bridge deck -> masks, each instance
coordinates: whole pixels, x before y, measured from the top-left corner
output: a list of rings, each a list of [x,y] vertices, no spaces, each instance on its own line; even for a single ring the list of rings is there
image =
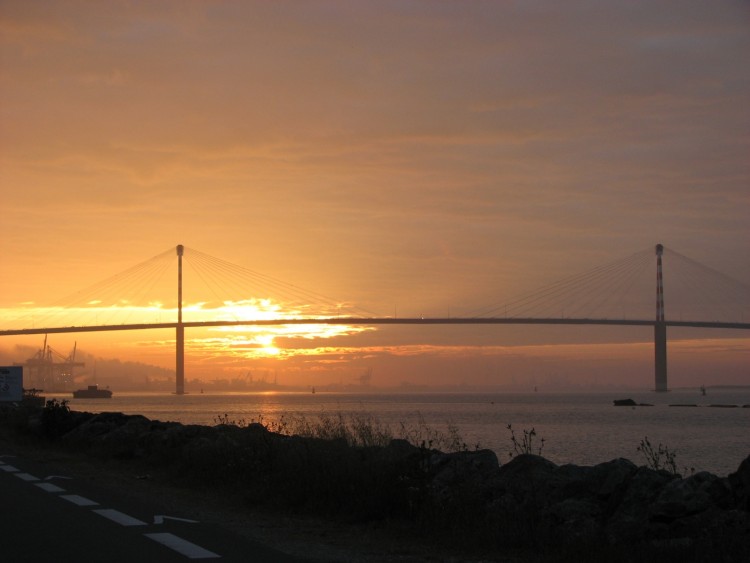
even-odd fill
[[[114,325],[56,327],[4,330],[0,331],[0,336],[112,331],[127,330],[172,329],[180,326],[187,328],[230,326],[271,326],[294,325],[459,325],[595,325],[622,326],[656,326],[657,320],[597,319],[573,318],[413,318],[373,317],[369,318],[357,317],[327,317],[325,318],[300,318],[226,321],[198,321],[124,324]],[[664,326],[672,327],[750,329],[750,323],[690,321],[664,321]]]

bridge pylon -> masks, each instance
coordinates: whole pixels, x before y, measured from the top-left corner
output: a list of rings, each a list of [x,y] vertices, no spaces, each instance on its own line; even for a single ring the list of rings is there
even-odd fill
[[[663,281],[662,266],[663,245],[657,244],[655,249],[657,258],[657,277],[656,300],[656,321],[654,327],[655,369],[655,391],[660,392],[664,392],[668,391],[667,380],[667,334],[664,311]]]
[[[178,258],[178,322],[176,328],[176,394],[180,395],[184,394],[184,326],[182,316],[182,259],[184,252],[184,245],[177,245],[176,250]]]
[[[660,392],[665,392],[669,390],[667,384],[667,337],[666,324],[663,322],[657,322],[654,327],[655,363],[655,391]]]

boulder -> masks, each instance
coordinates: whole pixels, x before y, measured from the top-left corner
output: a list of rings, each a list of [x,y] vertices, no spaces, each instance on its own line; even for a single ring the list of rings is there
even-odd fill
[[[499,470],[499,464],[496,454],[491,450],[484,449],[475,451],[465,451],[450,453],[434,452],[427,461],[427,469],[431,477],[431,486],[435,488],[447,487],[458,484],[481,483],[493,476]]]
[[[750,511],[750,454],[741,463],[737,471],[728,476],[728,481],[732,491],[737,508],[746,511]]]
[[[548,484],[552,478],[558,466],[552,462],[540,456],[531,454],[523,454],[513,458],[510,462],[501,466],[491,479],[487,486],[489,492],[488,496],[492,505],[492,511],[501,511],[520,512],[528,514],[550,504]]]
[[[558,467],[550,478],[547,486],[549,498],[553,501],[574,497],[591,497],[600,502],[610,503],[619,499],[627,485],[627,483],[637,470],[637,466],[627,459],[619,458],[592,467],[569,464]]]
[[[422,465],[425,471],[426,487],[430,499],[438,505],[444,507],[450,505],[456,506],[471,503],[476,508],[484,502],[478,499],[484,498],[492,477],[497,473],[499,466],[496,454],[490,450],[479,450],[448,453],[435,451],[428,457]]]
[[[674,479],[665,485],[650,507],[650,515],[651,519],[662,521],[669,521],[703,512],[711,508],[724,509],[729,508],[732,503],[732,494],[727,481],[707,472],[701,472],[684,479]]]
[[[92,416],[62,436],[62,440],[67,443],[87,447],[98,445],[104,442],[107,435],[126,425],[131,424],[130,433],[139,436],[145,433],[151,421],[142,415],[128,415],[118,412],[103,412]]]
[[[606,526],[606,536],[613,543],[641,541],[645,540],[650,516],[650,506],[658,497],[664,487],[678,477],[663,470],[655,470],[641,466],[627,482],[626,486],[619,501],[613,508],[613,513],[608,520]]]
[[[570,497],[543,509],[540,514],[542,536],[558,543],[576,543],[597,541],[603,535],[603,513],[601,504],[592,499]]]

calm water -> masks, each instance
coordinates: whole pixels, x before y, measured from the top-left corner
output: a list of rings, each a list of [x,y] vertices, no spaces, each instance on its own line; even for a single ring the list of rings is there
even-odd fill
[[[750,452],[750,408],[714,408],[710,404],[750,405],[750,390],[709,390],[707,397],[694,390],[665,393],[547,394],[426,394],[256,393],[169,395],[116,393],[110,400],[77,400],[61,394],[74,410],[95,412],[112,411],[144,415],[152,419],[209,425],[214,424],[217,416],[226,414],[231,419],[274,421],[283,416],[303,415],[314,420],[320,412],[367,415],[398,432],[401,422],[414,429],[421,418],[429,428],[447,431],[447,424],[456,426],[463,440],[472,448],[477,444],[495,451],[504,463],[512,446],[507,425],[512,424],[518,437],[524,429],[535,428],[538,438],[545,438],[543,455],[558,464],[569,463],[592,465],[622,456],[643,465],[642,454],[635,449],[646,435],[654,446],[661,443],[677,453],[678,469],[693,468],[724,476],[736,470],[739,464]],[[613,407],[612,399],[633,398],[636,402],[651,403],[652,407]],[[677,403],[695,404],[699,407],[669,407]]]

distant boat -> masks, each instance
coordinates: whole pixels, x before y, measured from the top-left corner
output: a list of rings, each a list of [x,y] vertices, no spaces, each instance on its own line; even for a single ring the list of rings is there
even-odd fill
[[[113,394],[111,390],[107,389],[99,389],[97,384],[93,385],[89,385],[86,389],[80,389],[73,392],[73,397],[76,398],[111,398]]]
[[[627,398],[629,399],[618,399],[613,401],[615,407],[616,406],[637,406],[637,403],[631,398]]]

